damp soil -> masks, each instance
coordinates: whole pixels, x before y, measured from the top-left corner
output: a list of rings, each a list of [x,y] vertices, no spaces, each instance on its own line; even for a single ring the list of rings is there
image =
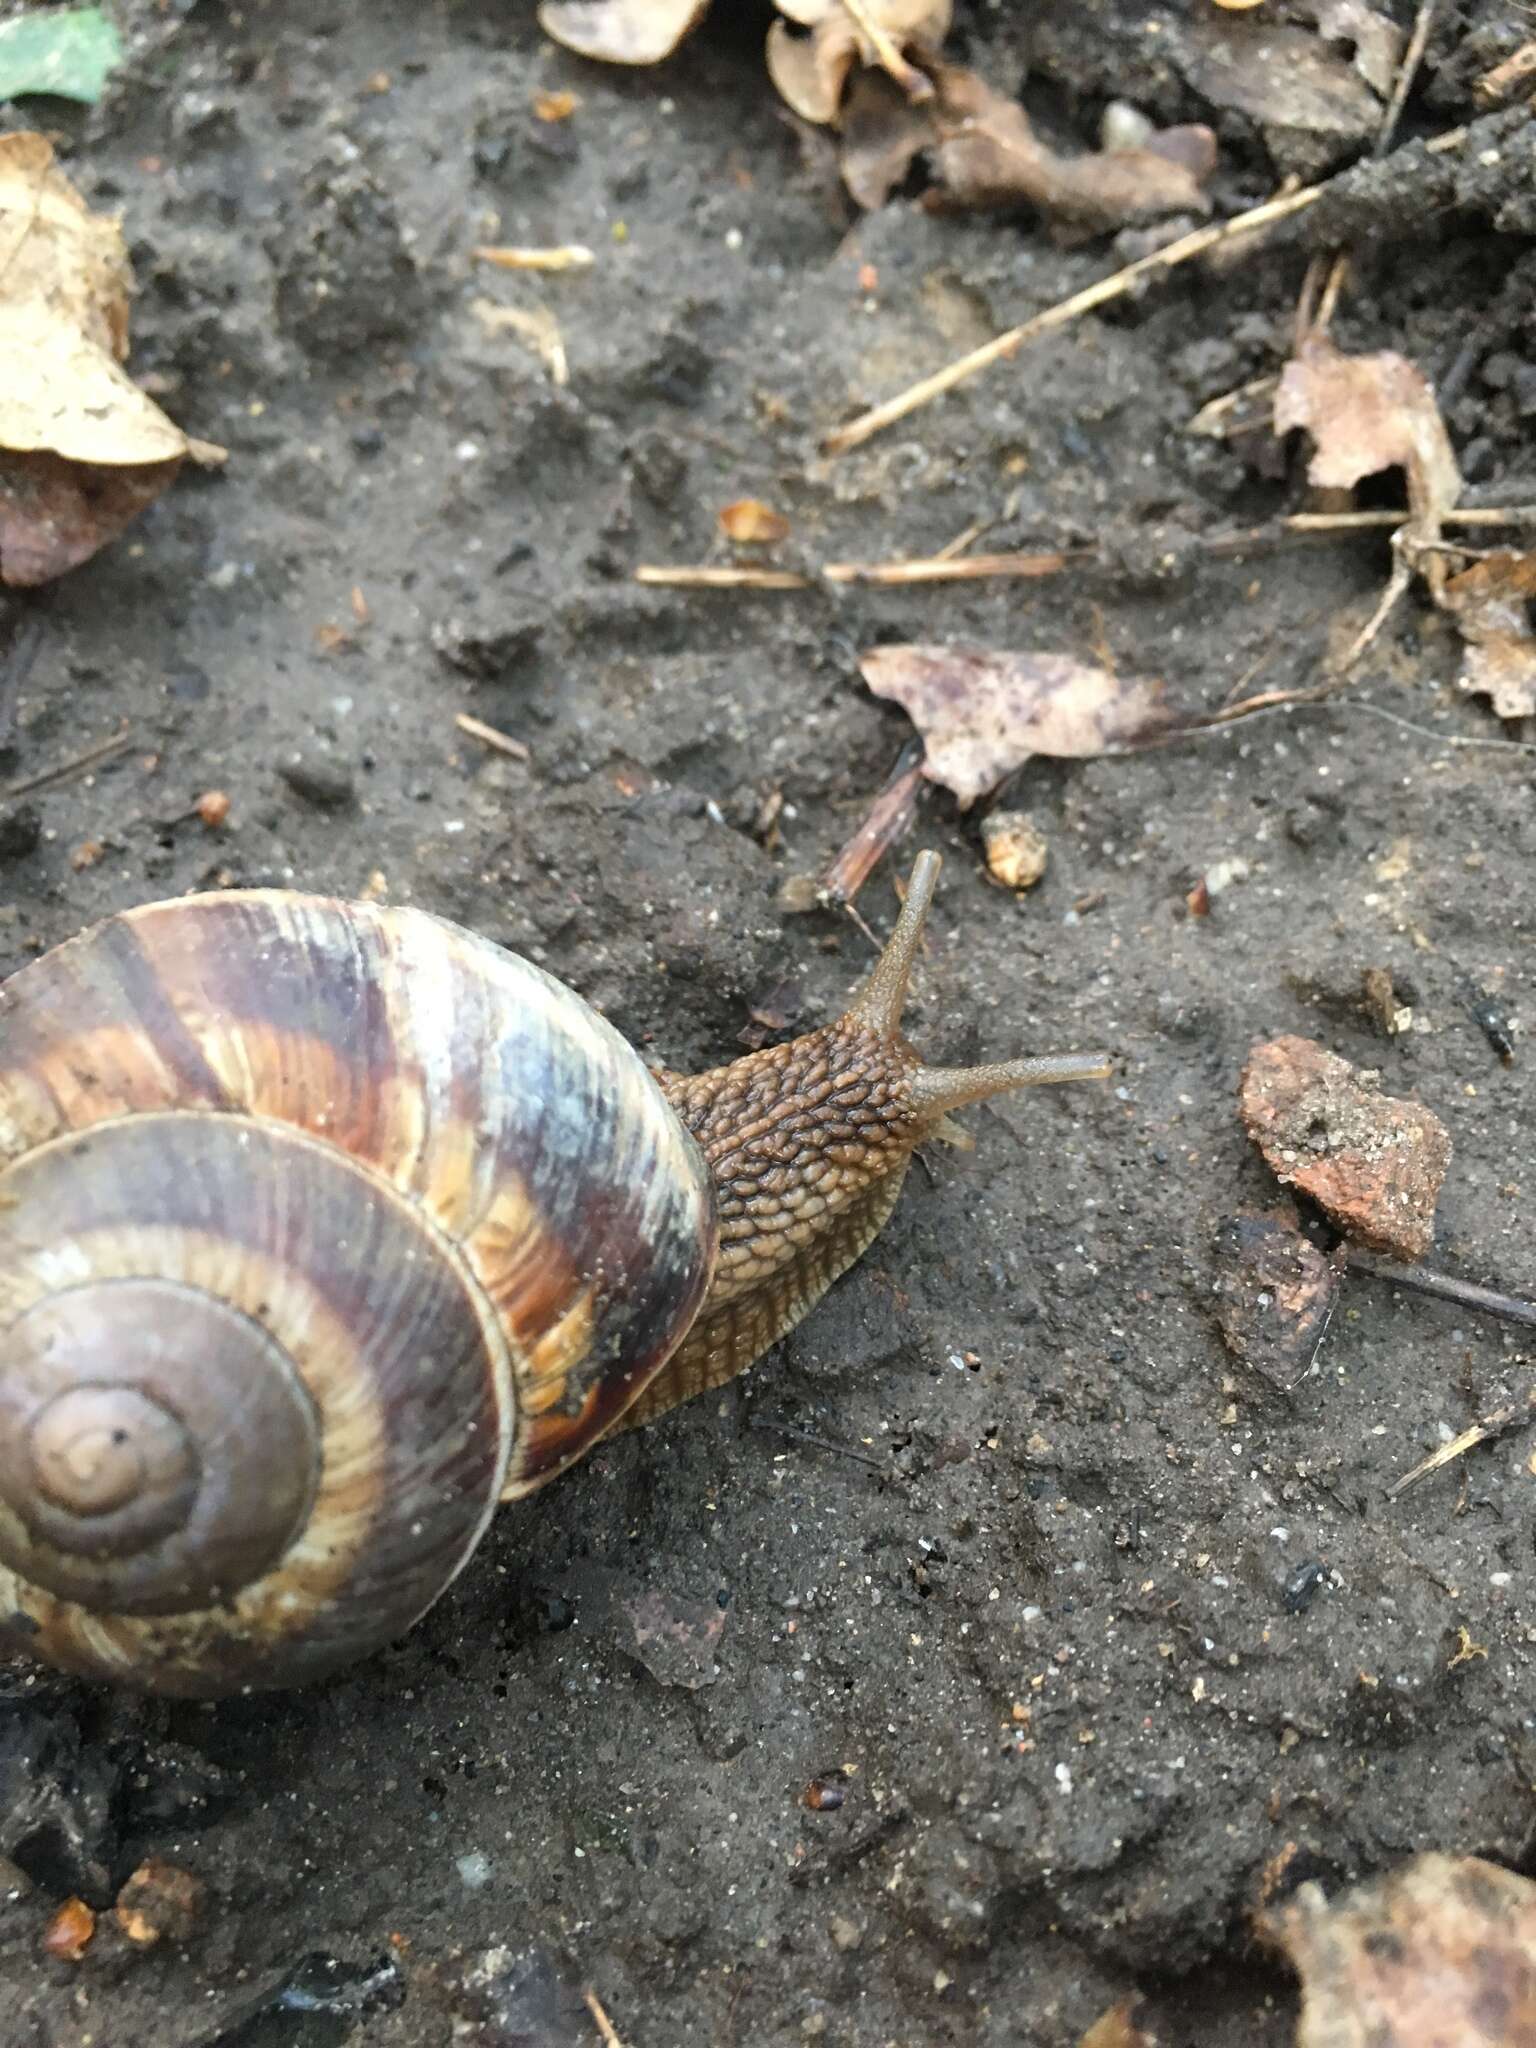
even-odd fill
[[[308,1692],[206,1705],[143,1701],[8,1665],[0,1676],[0,1845],[22,1869],[0,1900],[0,2036],[8,2048],[248,2048],[596,2041],[589,1987],[627,2044],[1070,2044],[1119,1997],[1143,1989],[1167,2043],[1265,2047],[1291,2038],[1292,1982],[1251,1938],[1254,1907],[1311,1878],[1331,1888],[1433,1846],[1536,1869],[1532,1430],[1515,1430],[1392,1500],[1388,1484],[1476,1416],[1527,1396],[1531,1347],[1511,1327],[1351,1277],[1308,1378],[1286,1391],[1237,1366],[1213,1314],[1223,1225],[1276,1196],[1235,1115],[1238,1073],[1257,1038],[1305,1033],[1436,1109],[1454,1140],[1432,1261],[1517,1291],[1533,1291],[1530,1042],[1503,1064],[1473,1010],[1532,1014],[1536,758],[1455,689],[1457,647],[1413,599],[1400,606],[1346,699],[1130,759],[1028,766],[1009,793],[1049,842],[1046,877],[1022,901],[988,883],[974,818],[937,790],[856,906],[878,935],[918,845],[947,860],[908,1028],[938,1060],[1111,1045],[1114,1080],[967,1112],[974,1150],[935,1153],[858,1269],[743,1382],[599,1450],[534,1502],[502,1513],[451,1592],[389,1651]],[[1294,453],[1190,435],[1193,413],[1281,360],[1310,248],[1299,231],[1078,323],[837,462],[816,453],[827,428],[1138,251],[1109,237],[1062,243],[1035,217],[934,218],[913,184],[877,217],[849,215],[818,137],[796,133],[762,76],[763,6],[730,6],[662,70],[598,69],[542,39],[529,4],[274,3],[132,11],[134,60],[96,111],[32,102],[92,203],[122,210],[138,278],[133,366],[183,427],[230,450],[223,471],[188,473],[115,547],[14,610],[30,637],[4,778],[37,776],[124,727],[126,751],[11,808],[0,854],[0,972],[117,908],[201,888],[271,884],[424,905],[542,962],[658,1060],[697,1067],[832,1015],[871,957],[870,932],[839,910],[783,908],[785,882],[818,873],[864,814],[910,736],[855,669],[869,643],[950,638],[1103,654],[1196,702],[1312,681],[1321,649],[1368,614],[1391,564],[1372,535],[1224,557],[1191,544],[1304,502]],[[1346,348],[1400,347],[1438,381],[1474,497],[1528,500],[1530,196],[1530,191],[1428,211],[1385,175],[1335,331]],[[1286,138],[1203,100],[1180,53],[1205,7],[959,5],[953,47],[1080,147],[1111,97],[1218,130],[1224,210],[1274,191]],[[718,508],[751,495],[789,516],[788,561],[931,555],[978,521],[989,549],[1097,546],[1097,560],[1039,582],[742,594],[644,588],[636,564],[719,561]],[[41,1953],[44,1922],[71,1895],[103,1907],[147,1855],[192,1871],[207,1888],[192,1938],[136,1949],[106,1919],[78,1963]],[[1471,80],[1512,46],[1511,9],[1447,9],[1403,129],[1423,136],[1472,116]],[[589,271],[529,281],[474,263],[488,241],[590,245]],[[570,381],[475,310],[482,299],[558,321]],[[631,1608],[642,1595],[681,1618],[682,1652],[642,1656]],[[1382,1036],[1365,971],[1386,970],[1412,1028]],[[488,751],[454,726],[463,711],[527,743],[526,763]],[[1362,153],[1303,136],[1307,176]],[[211,789],[231,798],[217,837],[188,812]],[[536,118],[536,92],[577,91],[569,121]],[[1206,917],[1187,898],[1234,862]]]

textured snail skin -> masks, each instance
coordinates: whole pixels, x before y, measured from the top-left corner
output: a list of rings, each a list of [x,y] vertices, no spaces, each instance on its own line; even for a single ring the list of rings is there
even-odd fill
[[[464,1566],[498,1501],[534,1492],[601,1439],[741,1372],[798,1320],[875,1236],[896,1201],[915,1147],[932,1139],[967,1142],[948,1112],[1014,1087],[1103,1076],[1105,1056],[1057,1056],[952,1071],[924,1066],[900,1032],[900,1014],[940,863],[919,855],[890,945],[838,1022],[703,1075],[659,1077],[581,1000],[533,966],[430,916],[280,892],[238,892],[157,905],[116,917],[23,970],[0,990],[0,1638],[61,1668],[164,1692],[201,1696],[307,1681],[402,1634]]]
[[[190,1695],[305,1681],[398,1636],[442,1590],[472,1552],[497,1501],[532,1491],[585,1452],[657,1371],[695,1315],[715,1262],[714,1193],[701,1159],[636,1054],[578,998],[531,965],[422,913],[256,891],[190,899],[117,917],[21,971],[0,993],[0,1626],[33,1656],[88,1674]],[[187,1411],[200,1487],[193,1526],[127,1553],[94,1513],[60,1514],[31,1455],[83,1406],[111,1398],[142,1418]],[[88,1511],[115,1482],[108,1460],[138,1453],[86,1428],[65,1478]],[[274,1397],[285,1424],[272,1448],[254,1424],[251,1360],[267,1348],[300,1391]],[[234,1364],[208,1352],[207,1302],[244,1318]],[[195,1539],[225,1530],[222,1579]],[[117,1390],[50,1408],[72,1382]],[[66,1306],[70,1327],[39,1327]]]

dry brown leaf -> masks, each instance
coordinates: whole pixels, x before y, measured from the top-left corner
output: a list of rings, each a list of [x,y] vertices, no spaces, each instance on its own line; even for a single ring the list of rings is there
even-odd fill
[[[768,32],[766,55],[770,77],[783,98],[802,118],[819,125],[837,124],[849,78],[857,67],[883,67],[910,100],[929,96],[928,67],[907,63],[908,53],[931,57],[941,45],[951,25],[953,0],[852,0],[775,0],[785,20],[775,21]],[[795,36],[788,21],[811,31],[808,36]]]
[[[1047,653],[1006,653],[968,645],[910,645],[873,648],[860,657],[861,674],[874,694],[901,704],[920,731],[925,743],[924,775],[953,791],[963,809],[996,786],[1033,754],[1084,759],[1129,746],[1173,725],[1159,681],[1123,676],[1073,656]]]
[[[1387,100],[1395,83],[1408,38],[1394,21],[1365,4],[1365,0],[1310,0],[1305,10],[1312,16],[1323,41],[1339,45],[1357,73],[1383,101]]]
[[[1145,2024],[1146,2005],[1138,1994],[1122,2000],[1102,2015],[1081,2038],[1078,2048],[1159,2048],[1159,2036]]]
[[[735,543],[756,544],[774,543],[786,539],[791,531],[790,523],[784,516],[762,501],[748,498],[728,504],[718,514],[719,524],[726,537]]]
[[[1193,89],[1214,106],[1245,112],[1273,135],[1294,131],[1336,143],[1373,137],[1380,122],[1381,103],[1351,63],[1310,30],[1258,18],[1229,17],[1190,22],[1184,35],[1182,67]]]
[[[818,126],[836,123],[849,75],[858,61],[858,38],[847,16],[824,23],[809,37],[794,36],[783,21],[774,21],[767,34],[766,59],[770,79],[786,103],[801,118]]]
[[[131,274],[117,220],[93,214],[55,163],[52,145],[41,135],[23,132],[0,137],[0,359],[6,366],[0,389],[0,583],[40,584],[89,558],[171,482],[186,457],[221,462],[225,451],[189,439],[119,367],[127,351]]]
[[[935,77],[938,88],[936,168],[940,188],[924,200],[932,210],[999,208],[1029,203],[1056,218],[1092,227],[1117,227],[1180,213],[1207,214],[1211,203],[1202,188],[1217,160],[1212,131],[1197,127],[1168,130],[1142,147],[1065,157],[1048,148],[1037,138],[1022,106],[962,67],[944,67]]]
[[[1311,434],[1316,447],[1308,469],[1308,480],[1319,487],[1349,488],[1363,478],[1394,467],[1403,467],[1416,539],[1435,538],[1442,515],[1456,504],[1462,486],[1456,458],[1430,384],[1412,362],[1394,351],[1347,357],[1322,333],[1309,334],[1282,372],[1275,399],[1274,424],[1277,436],[1299,426]]]
[[[1530,606],[1536,595],[1536,553],[1495,552],[1446,582],[1440,594],[1441,605],[1452,614],[1466,647],[1459,687],[1468,693],[1488,695],[1497,716],[1510,719],[1536,715],[1536,640],[1532,636]]]
[[[839,123],[842,179],[855,204],[867,211],[877,211],[906,177],[916,156],[935,141],[931,104],[915,105],[884,72],[864,69],[854,76],[844,96]]]
[[[1358,1886],[1329,1903],[1318,1884],[1303,1885],[1285,1907],[1265,1918],[1264,1926],[1286,1951],[1302,1980],[1302,2007],[1295,2048],[1525,2048],[1536,2039],[1536,1884],[1479,1858],[1423,1854],[1381,1879]]]
[[[537,15],[539,26],[555,41],[583,56],[603,61],[638,66],[657,64],[670,55],[706,14],[710,0],[543,0]]]

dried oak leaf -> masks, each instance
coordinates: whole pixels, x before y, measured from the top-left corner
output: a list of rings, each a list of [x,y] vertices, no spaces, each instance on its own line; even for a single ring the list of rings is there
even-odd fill
[[[618,64],[649,66],[665,60],[708,12],[709,0],[544,0],[537,12],[538,25],[555,41],[585,57]]]
[[[1315,1882],[1301,1886],[1286,1905],[1263,1919],[1264,1930],[1285,1950],[1302,1980],[1302,2003],[1295,2048],[1523,2048],[1536,2039],[1536,1883],[1480,1859],[1429,1853],[1416,1857],[1389,1875],[1354,1888],[1330,1903]]]
[[[1316,445],[1308,470],[1309,481],[1320,487],[1349,488],[1367,476],[1395,467],[1404,468],[1411,515],[1420,540],[1434,537],[1442,515],[1456,503],[1462,486],[1455,454],[1429,382],[1410,360],[1391,350],[1356,357],[1343,354],[1324,334],[1310,333],[1281,373],[1273,410],[1276,435],[1305,427]]]
[[[1240,1110],[1244,1127],[1279,1180],[1314,1199],[1349,1238],[1410,1263],[1422,1257],[1432,1242],[1436,1201],[1453,1151],[1450,1136],[1433,1112],[1415,1101],[1387,1096],[1347,1061],[1300,1035],[1287,1035],[1254,1047],[1240,1079]]]
[[[963,809],[995,787],[1033,754],[1085,759],[1134,744],[1175,724],[1157,680],[1122,676],[1071,655],[1003,652],[964,645],[896,645],[871,649],[860,657],[861,673],[874,694],[901,704],[922,734],[925,745],[924,775],[953,791]]]
[[[6,369],[0,384],[0,584],[40,585],[89,558],[171,483],[187,456],[206,463],[223,461],[224,451],[185,436],[120,367],[128,347],[128,308],[132,279],[119,226],[111,217],[93,215],[54,161],[53,148],[44,136],[23,132],[0,137],[0,358]]]
[[[1210,129],[1192,126],[1163,131],[1143,146],[1068,157],[1049,149],[1036,135],[1022,106],[963,67],[944,67],[936,73],[937,88],[935,169],[939,184],[923,201],[932,210],[1011,208],[1027,202],[1056,219],[1094,228],[1119,227],[1182,213],[1208,214],[1211,202],[1202,187],[1216,164],[1216,139]]]
[[[929,98],[932,90],[925,68],[907,62],[909,51],[921,55],[936,52],[950,29],[953,0],[862,0],[862,22],[839,0],[776,0],[780,14],[789,19],[774,22],[768,32],[766,55],[770,78],[788,105],[804,119],[821,126],[837,123],[850,75],[858,67],[884,67],[909,100]],[[787,23],[793,22],[811,33],[798,37]]]
[[[1465,645],[1459,688],[1469,693],[1488,695],[1498,717],[1513,719],[1536,714],[1536,638],[1532,637],[1530,607],[1536,595],[1536,553],[1495,552],[1446,582],[1439,594],[1441,606],[1452,614]]]

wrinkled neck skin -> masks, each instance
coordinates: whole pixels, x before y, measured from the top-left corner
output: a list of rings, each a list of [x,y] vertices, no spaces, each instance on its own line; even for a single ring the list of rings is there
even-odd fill
[[[921,1068],[916,1054],[897,1036],[890,1041],[847,1016],[833,1025],[698,1076],[660,1075],[662,1089],[699,1144],[716,1183],[720,1257],[701,1316],[706,1319],[749,1293],[767,1289],[821,1239],[834,1238],[888,1180],[893,1202],[914,1149],[934,1133],[943,1116],[925,1112],[913,1098],[912,1081]]]
[[[936,854],[922,853],[914,866],[900,920],[880,960],[845,1014],[834,1024],[695,1077],[663,1072],[655,1078],[700,1146],[717,1186],[719,1250],[714,1280],[699,1315],[677,1352],[623,1418],[629,1427],[743,1371],[795,1325],[876,1236],[896,1202],[914,1150],[935,1139],[967,1145],[971,1142],[949,1113],[960,1106],[1028,1085],[1103,1077],[1111,1070],[1107,1054],[1060,1055],[953,1070],[926,1066],[900,1032],[900,1014],[940,865]]]

